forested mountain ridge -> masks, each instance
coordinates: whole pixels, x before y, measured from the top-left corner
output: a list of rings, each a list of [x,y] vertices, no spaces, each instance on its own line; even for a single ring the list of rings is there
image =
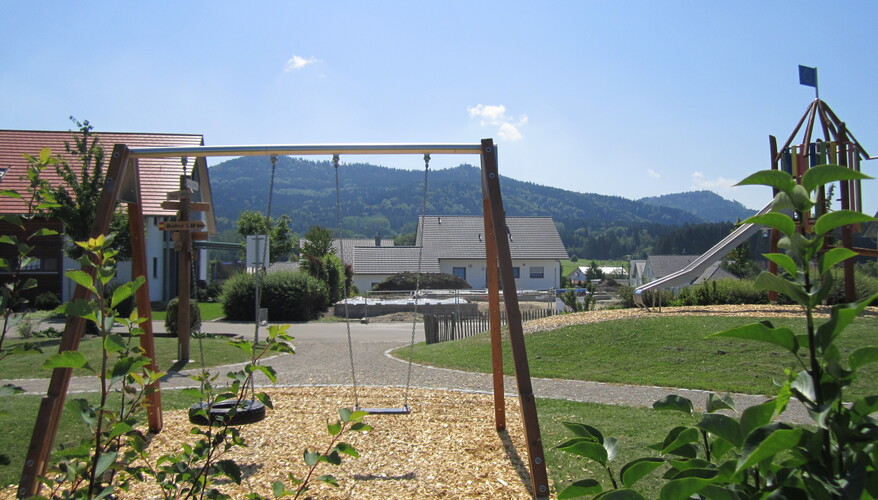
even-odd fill
[[[575,192],[524,182],[501,176],[502,195],[508,216],[551,216],[557,223],[601,227],[609,223],[632,223],[679,224],[704,222],[699,216],[677,209],[670,209],[614,196]],[[368,228],[380,224],[378,220],[387,219],[382,233],[390,235],[413,230],[423,199],[423,171],[396,169],[365,164],[344,164],[338,167],[342,216],[346,219],[343,227],[369,237],[375,233]],[[293,230],[302,232],[312,225],[336,228],[336,211],[335,173],[329,161],[318,162],[281,156],[277,161],[272,215],[287,214],[293,219]],[[263,157],[243,157],[227,161],[210,168],[211,185],[216,204],[215,209],[223,227],[233,224],[242,210],[266,211],[271,167],[269,160]],[[468,164],[454,168],[430,171],[428,179],[428,213],[450,215],[480,215],[482,211],[480,170]]]
[[[739,219],[743,220],[755,214],[756,210],[750,209],[739,202],[726,199],[711,191],[702,190],[679,193],[675,193],[652,197],[645,197],[637,200],[644,203],[678,209],[694,213],[707,222],[735,222]],[[693,211],[697,208],[697,212]]]
[[[509,216],[547,216],[553,218],[570,253],[591,258],[617,258],[625,254],[636,255],[648,251],[659,237],[682,225],[696,225],[706,222],[702,217],[683,210],[612,196],[576,192],[524,182],[501,176],[501,186],[504,205]],[[414,232],[424,198],[424,171],[396,169],[361,163],[339,165],[338,173],[340,207],[343,220],[342,237],[371,237],[379,233],[385,237]],[[277,161],[272,202],[273,219],[285,214],[291,218],[293,231],[304,234],[310,226],[317,225],[335,230],[338,225],[336,213],[336,173],[329,161],[318,161],[280,156]],[[216,214],[220,229],[233,229],[241,211],[248,210],[266,212],[272,165],[267,157],[241,157],[212,166],[209,171]],[[469,164],[453,168],[428,171],[427,213],[447,215],[482,215],[481,171]]]

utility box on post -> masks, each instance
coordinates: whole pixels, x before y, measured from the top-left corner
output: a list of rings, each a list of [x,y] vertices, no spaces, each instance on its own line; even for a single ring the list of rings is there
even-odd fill
[[[249,272],[256,272],[266,267],[270,259],[270,255],[268,247],[269,243],[269,239],[268,235],[248,235],[246,238],[246,267]]]

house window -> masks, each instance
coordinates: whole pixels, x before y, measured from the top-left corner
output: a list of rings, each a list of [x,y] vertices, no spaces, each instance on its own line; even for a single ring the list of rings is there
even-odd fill
[[[542,266],[532,266],[530,269],[530,278],[535,279],[540,279],[544,278],[544,267]]]
[[[452,272],[453,275],[464,280],[466,280],[466,268],[464,267],[453,267]]]
[[[21,267],[21,271],[41,271],[41,260],[38,258],[34,258],[29,262]]]
[[[0,180],[1,182],[5,175],[8,170],[8,168],[0,168]]]
[[[518,267],[513,267],[512,272],[513,270],[513,277],[516,279],[520,278],[520,268]]]

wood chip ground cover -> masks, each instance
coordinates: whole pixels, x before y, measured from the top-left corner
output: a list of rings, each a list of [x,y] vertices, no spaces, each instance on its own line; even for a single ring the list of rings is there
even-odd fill
[[[339,488],[316,482],[310,493],[316,498],[505,498],[531,498],[525,483],[529,475],[526,465],[527,456],[517,398],[507,398],[508,432],[498,434],[494,425],[493,396],[484,394],[412,389],[408,400],[413,412],[407,415],[368,415],[365,421],[374,428],[368,433],[351,433],[343,440],[360,450],[361,458],[344,457],[341,467],[320,464],[317,474],[333,474],[339,481]],[[353,394],[350,387],[302,387],[269,391],[275,407],[262,422],[241,427],[241,433],[250,446],[229,455],[241,466],[245,479],[241,486],[230,483],[222,484],[221,490],[237,499],[252,491],[271,497],[271,486],[274,481],[286,481],[288,472],[302,478],[307,470],[301,457],[305,448],[323,451],[329,442],[326,423],[338,419],[337,408],[352,406]],[[192,439],[186,411],[165,412],[165,429],[151,440],[150,453],[155,457],[173,450],[174,445]],[[400,388],[359,388],[360,405],[367,407],[400,407],[405,391]],[[160,498],[155,485],[143,484],[121,498]]]

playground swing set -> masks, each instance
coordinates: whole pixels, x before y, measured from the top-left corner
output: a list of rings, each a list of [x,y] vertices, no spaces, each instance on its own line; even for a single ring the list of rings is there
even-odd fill
[[[499,431],[505,430],[506,426],[500,323],[500,282],[504,283],[503,302],[506,310],[508,332],[526,441],[532,494],[538,498],[548,497],[549,487],[536,406],[525,347],[521,316],[517,295],[499,180],[497,150],[492,139],[484,139],[479,143],[451,144],[383,144],[208,146],[173,148],[130,148],[123,143],[114,146],[91,234],[97,236],[108,232],[112,215],[119,201],[127,202],[132,245],[132,269],[135,277],[147,274],[144,222],[137,162],[139,158],[194,158],[238,156],[272,156],[272,192],[277,155],[332,155],[336,174],[337,215],[341,226],[341,203],[338,185],[338,160],[340,154],[423,154],[425,163],[424,192],[421,221],[426,209],[429,162],[431,154],[467,154],[480,156],[486,255],[487,268],[495,427]],[[45,473],[56,436],[72,373],[70,368],[55,368],[47,392],[41,401],[18,490],[19,497],[36,495],[40,487],[39,477]],[[77,350],[85,327],[84,318],[68,316],[58,351]],[[161,432],[163,425],[160,387],[157,381],[148,397],[147,420],[149,432]],[[152,325],[146,320],[140,341],[146,355],[152,360],[150,368],[157,371]],[[137,309],[142,319],[151,317],[148,285],[144,284],[136,292]],[[411,378],[410,360],[403,406],[399,408],[360,408],[373,413],[409,414],[408,394]],[[359,409],[356,376],[350,330],[350,319],[346,313],[354,403]],[[188,330],[179,334],[181,359],[188,359]],[[90,293],[84,286],[77,286],[72,299],[87,299]],[[188,326],[188,308],[181,307],[178,324]],[[185,179],[181,179],[181,192],[186,196]],[[184,240],[189,241],[188,232],[182,231]],[[415,342],[413,322],[411,346]],[[188,290],[180,290],[180,295],[189,295]],[[422,254],[419,250],[419,272]],[[272,208],[269,194],[269,215]]]

